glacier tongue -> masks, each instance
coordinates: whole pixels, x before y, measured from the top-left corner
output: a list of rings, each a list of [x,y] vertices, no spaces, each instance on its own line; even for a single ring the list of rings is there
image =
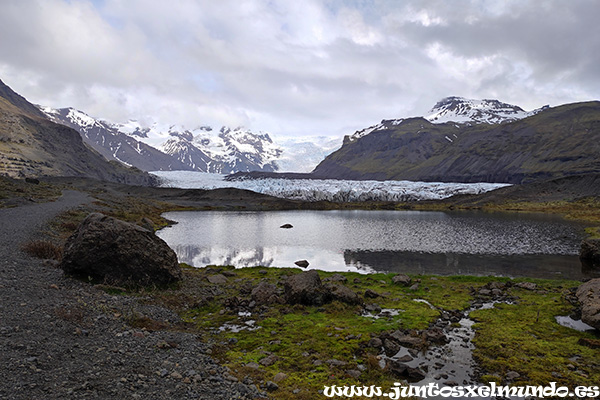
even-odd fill
[[[509,185],[496,183],[450,183],[428,182],[398,181],[360,181],[326,180],[284,179],[268,178],[264,179],[233,181],[224,181],[225,175],[188,171],[157,171],[152,173],[162,178],[162,186],[184,188],[212,189],[230,187],[249,190],[260,193],[282,198],[309,201],[351,202],[360,201],[391,201],[398,202],[405,201],[438,200],[458,194],[478,194]]]

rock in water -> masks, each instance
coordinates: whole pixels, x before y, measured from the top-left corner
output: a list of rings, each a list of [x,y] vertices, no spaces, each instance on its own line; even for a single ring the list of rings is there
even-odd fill
[[[162,285],[181,279],[182,273],[175,253],[166,243],[152,232],[137,225],[129,223],[98,213],[92,213],[86,217],[77,229],[69,238],[65,246],[63,259],[60,266],[66,273],[86,278],[90,277],[110,284],[139,286]]]
[[[590,264],[594,267],[600,267],[600,239],[586,239],[581,243],[580,254],[580,259]]]
[[[576,295],[582,307],[582,316],[581,320],[585,323],[597,329],[600,329],[600,278],[593,279],[579,286],[576,292]]]
[[[286,229],[290,229],[293,228],[293,225],[289,224],[286,223],[286,224],[280,226],[280,228]]]

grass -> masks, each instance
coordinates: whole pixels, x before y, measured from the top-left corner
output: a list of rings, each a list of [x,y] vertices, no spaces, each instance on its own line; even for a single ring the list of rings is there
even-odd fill
[[[345,285],[361,295],[366,303],[377,303],[380,307],[401,310],[399,315],[376,319],[360,316],[361,307],[333,302],[320,307],[280,304],[253,308],[251,317],[240,319],[238,312],[248,309],[251,289],[263,279],[282,288],[282,282],[287,276],[302,272],[298,269],[213,267],[197,269],[184,266],[184,281],[166,290],[137,292],[148,302],[165,306],[178,312],[186,324],[171,329],[182,329],[197,334],[202,340],[212,344],[213,354],[241,380],[250,380],[259,386],[274,379],[278,373],[284,373],[286,378],[278,382],[279,389],[272,395],[278,399],[314,399],[325,385],[373,385],[390,388],[398,379],[379,367],[379,350],[368,346],[369,340],[383,333],[401,329],[425,329],[440,316],[440,310],[463,310],[469,307],[478,289],[493,281],[510,282],[535,282],[541,290],[531,291],[512,286],[509,295],[518,299],[515,305],[500,304],[492,309],[473,312],[471,317],[476,319],[475,356],[484,370],[483,380],[502,382],[508,370],[520,373],[519,384],[546,384],[553,380],[569,386],[592,384],[600,379],[598,351],[578,344],[579,339],[594,336],[562,327],[555,320],[556,316],[569,314],[574,307],[566,300],[571,290],[579,282],[463,276],[412,276],[413,281],[420,280],[418,290],[393,284],[391,280],[393,274],[377,274],[339,273],[347,278]],[[236,332],[223,328],[226,324],[242,326],[247,318],[253,318],[256,329]],[[214,285],[207,283],[206,276],[219,272],[227,276],[227,285]],[[159,329],[152,321],[132,321],[133,326]],[[363,294],[369,288],[382,296],[374,299],[364,298]],[[359,378],[348,377],[347,370],[361,370]],[[319,272],[322,281],[332,276],[331,272]],[[433,305],[433,309],[414,299],[425,299]],[[267,356],[271,362],[265,363]]]
[[[27,242],[22,246],[22,250],[26,253],[34,257],[42,259],[50,259],[58,261],[62,259],[63,250],[61,246],[51,241],[47,240],[33,240]]]
[[[553,380],[559,384],[573,387],[579,385],[596,385],[600,379],[600,364],[598,351],[578,344],[579,338],[594,338],[593,334],[576,331],[559,325],[556,321],[555,316],[569,315],[574,307],[565,299],[569,292],[568,288],[576,282],[548,281],[544,282],[538,281],[545,290],[537,292],[516,288],[511,289],[513,294],[519,298],[518,305],[501,304],[492,309],[475,311],[470,315],[478,321],[474,327],[477,331],[474,341],[476,348],[474,355],[488,372],[487,380],[495,380],[504,376],[509,371],[517,371],[521,376],[516,383],[521,384],[546,385]]]
[[[25,182],[25,180],[15,179],[9,178],[4,176],[0,176],[0,208],[12,207],[23,202],[42,202],[53,201],[62,195],[59,187],[45,183],[41,183],[37,184]]]

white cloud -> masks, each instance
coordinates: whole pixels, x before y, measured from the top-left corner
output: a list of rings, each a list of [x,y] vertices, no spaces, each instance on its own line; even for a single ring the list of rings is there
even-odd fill
[[[600,86],[596,68],[600,60],[600,29],[595,19],[600,13],[600,4],[592,0],[562,1],[494,1],[460,0],[455,1],[319,0],[292,1],[282,0],[173,0],[169,2],[141,0],[70,1],[66,0],[4,0],[0,6],[0,79],[34,102],[55,106],[73,106],[99,117],[119,122],[130,118],[191,126],[202,124],[248,125],[255,130],[269,130],[281,135],[344,135],[384,119],[421,114],[443,96],[462,95],[477,98],[494,97],[529,108],[599,98]]]

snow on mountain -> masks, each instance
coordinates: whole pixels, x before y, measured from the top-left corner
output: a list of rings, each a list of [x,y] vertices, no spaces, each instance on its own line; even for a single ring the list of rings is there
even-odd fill
[[[423,117],[432,123],[439,124],[449,122],[468,125],[485,123],[490,124],[496,124],[510,122],[531,116],[550,107],[546,106],[532,111],[525,111],[518,106],[491,99],[477,100],[453,96],[442,99],[436,103],[434,107]],[[373,132],[385,130],[392,128],[404,122],[406,118],[383,120],[378,124],[357,131],[351,135],[345,136],[344,143],[355,141]],[[449,137],[445,137],[450,143],[454,140]]]
[[[383,120],[378,124],[369,127],[355,132],[354,134],[344,139],[344,141],[354,141],[371,133],[371,132],[383,130],[388,129],[391,127],[401,124],[405,119],[399,118],[401,119]]]
[[[136,167],[144,171],[167,170],[190,170],[191,168],[151,146],[121,132],[114,125],[104,121],[95,119],[83,112],[72,108],[55,109],[48,107],[38,107],[46,116],[54,122],[68,126],[78,131],[85,143],[101,154],[108,160],[115,160],[127,165]]]
[[[39,107],[51,120],[69,126],[78,130],[86,142],[109,160],[114,160],[146,170],[192,170],[208,172],[229,173],[240,171],[264,171],[273,172],[279,169],[277,162],[284,150],[279,146],[265,133],[256,133],[240,128],[233,129],[224,127],[217,131],[205,126],[190,130],[178,125],[165,125],[153,124],[146,127],[134,119],[122,124],[116,124],[94,118],[81,111],[70,108],[58,109],[47,107]]]
[[[450,183],[399,181],[364,181],[330,180],[286,179],[276,179],[272,178],[229,181],[224,181],[224,175],[205,173],[181,171],[161,171],[153,173],[161,178],[163,186],[170,187],[212,189],[230,187],[245,189],[282,198],[310,201],[352,202],[359,201],[392,201],[397,202],[426,200],[447,198],[456,194],[478,194],[509,185],[490,183]]]
[[[262,171],[273,172],[279,169],[277,161],[283,151],[279,146],[274,143],[267,133],[254,133],[249,130],[241,128],[232,129],[224,126],[217,132],[208,127],[202,127],[191,131],[187,130],[179,131],[173,130],[169,132],[170,138],[161,146],[161,150],[177,158],[181,161],[193,165],[194,169],[206,172],[229,173],[240,171]]]
[[[463,124],[477,124],[481,123],[494,124],[511,122],[531,116],[548,107],[548,106],[528,112],[518,106],[505,103],[495,100],[486,99],[482,100],[467,99],[460,97],[447,97],[436,103],[425,118],[433,123],[438,123],[453,122]]]

